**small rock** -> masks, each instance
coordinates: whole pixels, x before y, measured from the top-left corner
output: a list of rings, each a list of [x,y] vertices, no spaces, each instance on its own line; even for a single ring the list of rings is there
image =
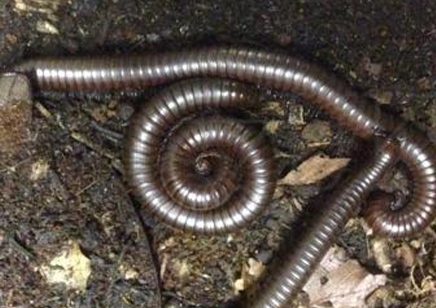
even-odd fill
[[[146,34],[146,40],[151,43],[155,43],[159,41],[160,41],[160,37],[159,35],[154,33],[149,33],[151,34]]]
[[[127,121],[130,119],[134,112],[135,111],[133,107],[127,104],[121,104],[118,112],[120,117],[123,121]]]
[[[314,147],[318,146],[327,145],[331,142],[333,134],[329,122],[325,121],[316,120],[306,125],[302,132],[302,137],[307,143],[309,147]]]
[[[256,258],[258,261],[264,263],[262,264],[267,264],[271,259],[273,255],[273,254],[272,250],[262,250],[257,254]]]
[[[373,63],[369,57],[364,57],[361,61],[361,63],[360,64],[363,70],[371,75],[376,76],[380,75],[380,74],[382,71],[382,64],[377,63]]]

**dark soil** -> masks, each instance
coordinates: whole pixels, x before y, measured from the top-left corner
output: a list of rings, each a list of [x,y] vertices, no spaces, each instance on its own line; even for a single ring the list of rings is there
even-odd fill
[[[236,234],[208,237],[190,235],[171,230],[147,217],[138,217],[135,204],[125,186],[122,173],[122,138],[132,113],[158,89],[146,89],[134,97],[113,96],[97,97],[62,95],[40,95],[33,100],[33,118],[25,137],[14,135],[19,144],[0,152],[0,307],[159,307],[160,294],[166,307],[215,307],[235,298],[234,282],[244,275],[244,266],[250,258],[269,264],[277,259],[274,254],[288,229],[303,211],[298,204],[333,188],[344,173],[315,185],[285,189],[260,219]],[[78,0],[2,0],[0,4],[0,71],[25,58],[41,55],[122,54],[133,52],[175,50],[186,47],[225,43],[248,43],[271,49],[280,48],[317,63],[346,81],[364,95],[381,104],[390,112],[411,121],[434,137],[436,128],[436,1],[332,1],[260,1]],[[321,151],[335,157],[354,157],[361,143],[324,114],[294,95],[268,92],[265,99],[280,102],[283,114],[263,110],[255,115],[261,122],[279,121],[278,130],[269,133],[272,144],[282,154],[278,156],[279,173],[283,175],[313,153]],[[390,275],[388,285],[390,297],[375,300],[367,307],[436,307],[435,288],[426,290],[424,282],[436,284],[435,233],[430,230],[421,236],[407,241],[416,251],[419,270],[404,269],[402,273]],[[72,241],[79,243],[83,254],[91,260],[91,274],[85,292],[69,291],[64,285],[49,285],[39,269]],[[371,271],[379,271],[368,256],[367,236],[363,228],[354,226],[346,230],[339,244]],[[297,127],[289,122],[290,114],[302,106],[304,123],[328,120],[332,133],[327,143],[311,148],[302,133],[305,123]],[[34,175],[39,165],[45,166],[41,176]],[[411,288],[411,275],[421,290]],[[125,268],[135,275],[126,278]],[[17,118],[23,113],[16,108]]]

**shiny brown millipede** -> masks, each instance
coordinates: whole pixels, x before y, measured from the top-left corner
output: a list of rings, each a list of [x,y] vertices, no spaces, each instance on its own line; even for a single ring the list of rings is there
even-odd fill
[[[196,208],[200,210],[191,216],[192,210],[178,205],[162,193],[161,183],[156,183],[154,164],[149,157],[156,158],[155,149],[150,150],[161,137],[159,128],[167,130],[166,123],[189,110],[200,111],[196,108],[222,107],[233,104],[244,106],[250,93],[243,85],[225,81],[205,81],[175,86],[151,101],[158,105],[149,104],[143,112],[134,119],[127,144],[126,168],[130,183],[145,207],[173,226],[201,232],[215,232],[229,230],[243,225],[256,215],[267,201],[273,187],[270,163],[260,163],[258,159],[267,155],[258,138],[237,124],[226,123],[224,129],[220,118],[205,122],[188,138],[176,136],[192,143],[186,147],[166,145],[179,151],[182,158],[195,156],[196,151],[190,151],[201,145],[198,140],[223,143],[229,152],[244,155],[254,151],[255,155],[244,161],[251,173],[241,185],[247,190],[236,194],[248,200],[247,204],[239,203],[226,191],[235,186],[235,179],[225,184],[223,180],[232,168],[231,162],[220,175],[214,172],[216,159],[203,159],[190,166],[177,164],[177,156],[156,157],[171,163],[172,167],[166,171],[170,180],[165,183],[171,194],[194,202]],[[272,53],[253,48],[241,47],[215,47],[188,51],[150,55],[123,57],[27,60],[15,66],[12,70],[29,76],[38,90],[83,91],[100,91],[134,89],[191,77],[222,77],[271,87],[280,90],[291,91],[320,106],[343,125],[362,138],[371,139],[378,135],[390,135],[402,122],[384,113],[376,106],[363,99],[345,85],[313,65],[282,53]],[[400,210],[392,212],[387,205],[370,204],[368,210],[368,221],[376,232],[389,236],[411,236],[423,230],[435,218],[436,176],[436,151],[424,134],[409,127],[395,134],[398,156],[406,165],[412,175],[413,191],[409,203]],[[294,267],[296,271],[292,271],[287,267],[270,286],[258,302],[258,307],[282,307],[304,282],[307,275],[323,254],[323,250],[307,250],[322,228],[328,228],[332,220],[327,219],[316,225],[316,229],[309,230],[295,256],[310,255],[309,259],[294,257],[288,267]],[[200,172],[212,173],[224,185],[215,189],[214,206],[205,206],[204,200],[210,198],[204,193],[210,188],[203,184],[199,197],[191,190],[199,186],[191,185],[189,192],[179,185],[184,179],[181,175],[186,168]],[[239,144],[236,148],[228,143],[232,138],[229,133],[230,127],[244,138],[254,141],[254,145]],[[350,185],[346,194],[357,197],[354,202],[360,202],[367,192],[358,185]],[[231,203],[222,211],[217,208],[225,200]],[[372,187],[373,181],[362,175],[367,187]],[[340,227],[343,222],[338,220],[334,223]],[[335,212],[334,218],[344,217]],[[258,172],[253,169],[255,165],[260,168]],[[205,176],[200,174],[197,181]]]

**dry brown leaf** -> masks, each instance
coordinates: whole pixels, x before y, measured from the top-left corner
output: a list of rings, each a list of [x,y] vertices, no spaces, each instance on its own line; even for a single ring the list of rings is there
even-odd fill
[[[365,299],[375,290],[379,287],[385,284],[387,279],[385,275],[373,275],[369,273],[355,260],[346,260],[345,254],[343,250],[338,248],[331,248],[319,266],[306,285],[304,289],[309,295],[313,308],[327,302],[331,303],[334,308],[362,308],[366,307]]]
[[[282,179],[278,181],[278,185],[305,185],[315,183],[337,171],[346,166],[350,160],[349,158],[331,158],[323,154],[319,154],[309,158],[297,167],[297,169],[290,172]]]

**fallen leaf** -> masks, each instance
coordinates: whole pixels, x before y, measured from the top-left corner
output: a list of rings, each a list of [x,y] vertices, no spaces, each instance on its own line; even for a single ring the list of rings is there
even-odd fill
[[[311,307],[325,303],[329,303],[335,308],[361,308],[366,307],[365,299],[375,290],[379,287],[385,285],[387,279],[385,275],[373,275],[368,272],[355,260],[346,260],[345,252],[341,249],[337,248],[331,248],[319,266],[306,285],[304,289],[309,295],[311,303]]]
[[[64,284],[69,289],[76,289],[81,291],[85,291],[87,286],[87,281],[91,273],[91,262],[87,257],[83,255],[77,242],[70,242],[68,247],[62,251],[59,255],[55,257],[46,265],[41,266],[40,269],[49,284]]]
[[[323,154],[319,154],[309,158],[297,167],[297,169],[290,172],[282,179],[278,181],[278,185],[305,185],[315,183],[337,171],[346,166],[350,160],[349,158],[331,158]]]

